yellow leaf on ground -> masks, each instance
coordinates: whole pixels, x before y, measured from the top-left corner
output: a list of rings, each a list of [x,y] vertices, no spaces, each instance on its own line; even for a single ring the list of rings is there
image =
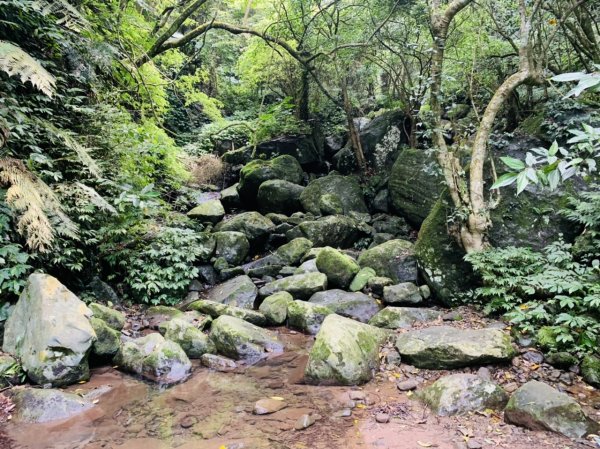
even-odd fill
[[[417,441],[417,444],[422,447],[433,447],[433,444],[428,442]]]
[[[270,397],[270,399],[278,401],[284,401],[284,398],[282,397],[276,396],[272,396],[274,397]]]

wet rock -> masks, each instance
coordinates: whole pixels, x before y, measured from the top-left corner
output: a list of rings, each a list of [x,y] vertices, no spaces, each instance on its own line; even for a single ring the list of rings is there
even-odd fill
[[[381,423],[389,423],[390,419],[390,415],[386,413],[377,413],[375,417],[376,422]]]
[[[294,272],[294,274],[298,274],[315,273],[319,272],[317,267],[316,264],[316,259],[310,259],[312,260],[308,260],[300,265]]]
[[[65,392],[55,389],[14,388],[8,393],[15,405],[15,410],[12,418],[17,422],[32,423],[42,423],[70,418],[92,408],[94,406],[93,402],[79,395]]]
[[[243,275],[229,280],[222,284],[216,286],[207,293],[207,300],[245,309],[253,309],[255,300],[258,294],[258,290],[249,276]]]
[[[317,336],[309,354],[309,359],[305,371],[305,382],[312,384],[319,384],[354,385],[366,382],[372,378],[373,372],[379,365],[378,354],[380,346],[387,337],[387,333],[378,328],[333,314],[326,317]]]
[[[175,384],[186,379],[191,371],[191,363],[183,350],[177,343],[167,340],[159,334],[153,333],[140,338],[134,339],[124,343],[114,359],[119,368],[139,375],[146,379],[165,385]]]
[[[304,189],[304,187],[292,182],[276,179],[278,180],[269,180],[262,183],[258,189],[257,200],[258,210],[263,213],[277,213],[288,214],[302,210],[302,206],[300,202],[300,197]]]
[[[257,212],[245,212],[234,216],[227,220],[221,222],[216,225],[215,230],[221,232],[240,232],[244,234],[252,245],[258,245],[266,240],[268,236],[275,226],[272,221]]]
[[[220,200],[218,199],[212,199],[202,203],[195,207],[187,213],[188,217],[195,219],[202,223],[208,222],[215,224],[222,220],[225,214],[225,210]]]
[[[370,278],[367,284],[369,289],[376,295],[383,296],[384,287],[395,284],[393,280],[387,277],[376,276],[371,278]]]
[[[597,388],[600,387],[600,358],[590,355],[586,355],[583,359],[581,366],[581,373],[585,381],[589,384]]]
[[[376,300],[360,292],[348,292],[338,289],[334,289],[316,293],[309,298],[310,303],[318,304],[327,307],[331,310],[339,315],[355,319],[364,323],[368,322],[373,316],[379,312],[379,306]]]
[[[218,352],[228,357],[238,360],[242,359],[254,361],[263,358],[267,352],[283,352],[283,345],[277,338],[275,333],[261,328],[238,318],[224,315],[216,319],[212,324],[210,336],[216,346]]]
[[[112,359],[119,350],[121,341],[121,333],[110,326],[105,321],[94,316],[90,318],[90,323],[97,337],[96,341],[93,343],[92,350],[93,354],[101,358],[107,358]]]
[[[309,240],[305,238],[300,237],[292,240],[288,243],[283,245],[276,250],[275,254],[286,264],[291,265],[295,265],[300,262],[306,253],[313,247],[313,243]]]
[[[572,438],[579,438],[590,433],[596,433],[599,425],[586,416],[578,403],[566,394],[559,391],[544,383],[537,381],[529,381],[518,389],[511,397],[505,409],[504,415],[506,422],[525,427],[534,430],[550,430]]]
[[[206,300],[200,300],[194,302],[187,307],[190,309],[209,315],[213,318],[217,318],[221,316],[232,316],[256,325],[258,326],[262,326],[266,325],[266,318],[262,313],[252,310],[227,305]]]
[[[238,192],[240,196],[240,200],[245,204],[255,204],[260,185],[267,181],[276,179],[290,182],[296,184],[300,184],[303,177],[303,172],[301,167],[296,158],[288,155],[283,155],[266,161],[258,159],[252,161],[245,165],[240,172],[240,181],[238,187]]]
[[[497,329],[462,330],[446,326],[438,326],[425,329],[412,331],[399,335],[396,341],[396,347],[402,358],[420,368],[437,369],[449,369],[471,365],[507,362],[511,360],[516,354],[509,335]]]
[[[360,186],[357,179],[351,176],[342,176],[335,174],[331,174],[311,181],[300,196],[300,200],[305,210],[315,215],[321,215],[322,212],[319,206],[321,197],[325,195],[332,195],[338,198],[345,215],[351,211],[364,212],[368,212]]]
[[[266,399],[261,399],[256,402],[254,406],[253,413],[257,415],[262,415],[271,414],[283,409],[287,407],[287,405],[285,401],[268,398]]]
[[[416,305],[421,303],[424,299],[418,286],[410,282],[407,282],[384,287],[383,295],[385,303],[399,305]]]
[[[221,371],[225,372],[237,368],[236,362],[228,358],[214,354],[205,353],[201,357],[201,362],[203,366],[213,369],[217,371]]]
[[[417,380],[413,378],[397,382],[396,385],[398,390],[403,391],[408,391],[415,390],[419,385],[419,384],[418,380]]]
[[[3,388],[22,383],[21,378],[23,371],[21,366],[16,359],[9,355],[4,354],[0,354],[0,388]]]
[[[434,321],[440,317],[440,312],[432,309],[422,308],[396,307],[387,306],[383,309],[373,316],[368,324],[378,327],[390,329],[403,329],[412,327],[416,323]]]
[[[283,291],[274,294],[266,298],[260,305],[259,310],[266,318],[269,324],[280,325],[286,321],[288,312],[288,307],[293,301],[293,297],[288,293]]]
[[[359,257],[358,262],[361,267],[369,267],[375,270],[378,276],[390,277],[394,282],[400,283],[403,282],[416,282],[417,278],[417,267],[412,242],[397,239],[389,241],[365,251]]]
[[[369,267],[365,267],[360,270],[353,279],[349,287],[349,291],[355,292],[363,290],[367,285],[370,280],[371,279],[376,276],[375,271]]]
[[[26,286],[5,325],[3,350],[19,359],[29,378],[34,382],[40,384],[50,383],[54,386],[68,385],[89,378],[88,354],[97,337],[88,319],[93,315],[88,307],[54,277],[37,272],[29,276]]]
[[[211,339],[198,328],[182,319],[175,318],[160,325],[159,329],[166,339],[174,342],[180,345],[183,350],[189,358],[194,359],[200,358],[204,353],[216,353],[216,348]]]
[[[345,289],[349,286],[355,275],[361,270],[356,261],[349,256],[331,247],[324,247],[319,253],[316,259],[316,266],[319,271],[327,276],[329,286]]]
[[[121,330],[125,326],[126,320],[125,315],[121,312],[109,307],[96,303],[91,303],[88,307],[92,312],[94,317],[98,318],[104,321],[107,325],[116,330]]]
[[[239,208],[240,204],[239,194],[237,189],[239,184],[237,183],[221,191],[221,201],[224,207],[228,210],[235,208]]]
[[[265,297],[281,291],[285,291],[291,294],[294,298],[301,299],[308,299],[316,292],[325,290],[327,286],[327,276],[321,273],[309,273],[305,274],[295,275],[289,277],[277,280],[269,283],[262,287],[259,291],[260,296]]]
[[[573,366],[578,364],[578,359],[574,356],[566,352],[554,352],[549,354],[545,355],[545,359],[546,363],[558,368],[567,369]]]
[[[293,328],[312,335],[316,335],[326,317],[334,312],[326,306],[298,300],[289,303],[287,312],[288,320],[288,325]]]
[[[305,414],[301,416],[300,416],[296,422],[294,426],[295,431],[296,430],[303,430],[315,424],[316,420],[315,416],[311,414]]]
[[[249,242],[245,235],[240,232],[230,231],[228,232],[217,232],[213,234],[216,240],[216,244],[215,257],[223,257],[227,263],[234,266],[242,263],[246,258],[249,252]]]
[[[509,397],[499,386],[476,375],[470,374],[454,374],[441,378],[431,385],[418,392],[417,396],[433,410],[438,416],[446,416],[460,414],[487,409],[501,409],[506,403]]]
[[[343,248],[349,248],[362,237],[368,235],[370,229],[356,220],[350,217],[339,215],[325,217],[311,221],[304,221],[286,233],[286,237],[290,240],[299,237],[304,237],[312,241],[314,245],[319,247],[332,246]]]

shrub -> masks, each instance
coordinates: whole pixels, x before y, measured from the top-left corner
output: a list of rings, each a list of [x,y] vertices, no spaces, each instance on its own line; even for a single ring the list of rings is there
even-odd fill
[[[189,168],[191,173],[191,182],[198,184],[214,184],[221,180],[225,171],[225,165],[219,156],[211,154],[206,154],[195,157],[190,157],[187,162]]]

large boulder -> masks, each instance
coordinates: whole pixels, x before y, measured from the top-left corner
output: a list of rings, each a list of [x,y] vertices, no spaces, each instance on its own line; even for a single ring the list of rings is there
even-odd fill
[[[295,275],[273,281],[262,287],[259,291],[259,296],[266,297],[281,291],[285,291],[291,294],[294,298],[301,299],[308,299],[316,292],[325,290],[327,287],[327,277],[321,273],[308,273],[304,274]]]
[[[213,318],[217,318],[224,315],[228,316],[232,316],[256,325],[261,326],[266,325],[266,318],[262,313],[249,309],[232,306],[207,300],[199,300],[189,304],[188,309],[208,315]]]
[[[269,324],[280,325],[286,321],[288,313],[288,307],[293,301],[293,296],[284,291],[282,291],[265,298],[259,307],[259,312],[263,314]]]
[[[300,197],[304,189],[304,187],[289,181],[281,180],[270,180],[262,183],[258,189],[257,198],[257,202],[258,210],[264,213],[273,213],[290,214],[302,210],[302,206],[300,202]]]
[[[181,382],[189,376],[192,366],[190,361],[185,353],[177,343],[167,340],[158,333],[152,333],[142,337],[130,340],[124,343],[114,360],[117,365],[123,370],[137,374],[144,378],[163,385],[169,385]]]
[[[314,245],[319,247],[326,246],[333,246],[341,248],[349,248],[362,237],[368,234],[370,230],[364,224],[353,218],[339,215],[322,217],[316,220],[303,222],[298,225],[286,233],[286,237],[290,240],[300,237],[304,237],[312,241]]]
[[[200,359],[204,354],[208,353],[212,354],[216,352],[215,346],[211,339],[198,328],[184,319],[175,318],[160,325],[160,330],[166,339],[177,343],[183,350],[190,359]]]
[[[238,360],[242,359],[252,361],[256,361],[266,356],[268,352],[274,353],[282,352],[284,348],[283,344],[278,340],[276,334],[235,317],[227,316],[221,316],[215,320],[212,324],[210,337],[214,342],[218,352],[228,357]]]
[[[309,298],[309,302],[327,307],[339,315],[354,319],[366,323],[379,311],[379,306],[374,298],[359,292],[348,292],[338,289],[334,289],[316,293]]]
[[[574,438],[579,438],[591,433],[597,433],[599,429],[598,423],[587,417],[578,403],[568,395],[559,391],[544,383],[537,381],[529,381],[516,390],[510,399],[504,411],[505,420],[509,423],[522,426],[534,430],[550,430]]]
[[[273,222],[259,213],[252,211],[239,214],[217,224],[215,228],[216,231],[233,231],[243,233],[251,243],[256,246],[265,241],[273,230],[275,226]]]
[[[266,181],[276,179],[287,181],[296,184],[302,183],[303,173],[302,168],[298,162],[294,157],[287,155],[283,155],[270,160],[254,160],[245,165],[240,172],[240,181],[238,186],[238,190],[242,204],[254,204],[261,184]]]
[[[370,319],[369,324],[378,327],[392,329],[399,329],[411,328],[414,324],[418,323],[435,321],[437,319],[441,316],[440,312],[432,309],[424,308],[397,307],[387,306]]]
[[[27,283],[5,326],[3,350],[19,359],[29,378],[37,384],[51,384],[55,386],[64,386],[89,378],[88,355],[96,338],[94,330],[90,323],[92,312],[86,305],[54,277],[39,273],[35,273],[29,276]]]
[[[429,406],[438,416],[447,416],[479,411],[487,409],[501,409],[508,402],[508,397],[502,388],[497,385],[474,374],[459,373],[442,377],[431,385],[418,392],[417,397]]]
[[[329,287],[336,287],[344,289],[348,288],[354,277],[360,270],[360,268],[356,261],[349,256],[331,247],[324,247],[319,253],[316,259],[317,270],[326,275]]]
[[[110,326],[103,320],[94,316],[90,318],[90,323],[93,328],[97,338],[92,347],[92,351],[94,355],[104,359],[112,359],[117,353],[120,348],[121,338],[121,333]]]
[[[414,252],[413,244],[408,241],[396,239],[384,243],[362,252],[359,257],[358,262],[361,267],[371,267],[378,275],[390,278],[396,282],[411,282],[415,283],[417,280],[417,267]]]
[[[333,314],[326,317],[316,337],[315,342],[309,353],[309,359],[305,371],[305,382],[312,384],[358,385],[370,381],[374,370],[378,368],[379,362],[379,349],[387,337],[387,333],[378,328]]]
[[[207,222],[215,224],[221,220],[225,214],[225,210],[220,200],[218,199],[212,199],[201,203],[195,207],[187,213],[188,217],[195,219],[202,223]]]
[[[299,237],[281,246],[276,250],[275,255],[279,257],[285,264],[291,265],[295,265],[300,262],[305,255],[313,246],[313,242],[303,237]]]
[[[300,199],[305,211],[309,212],[315,215],[323,215],[319,205],[321,198],[325,195],[332,195],[340,200],[344,215],[352,211],[364,213],[368,212],[359,183],[356,178],[349,176],[345,177],[337,174],[330,174],[330,175],[316,179],[310,182],[301,194]]]
[[[420,368],[435,369],[449,369],[473,365],[478,365],[510,361],[517,353],[512,345],[510,336],[499,329],[459,329],[446,326],[437,326],[424,329],[412,331],[399,335],[396,341],[396,348],[404,360]]]
[[[94,407],[93,401],[74,393],[70,393],[55,389],[19,388],[14,388],[9,391],[8,395],[15,405],[15,409],[13,415],[13,420],[17,422],[30,423],[44,423],[57,420],[62,420],[70,418],[86,411]]]
[[[126,320],[124,313],[109,307],[96,303],[91,303],[88,307],[92,312],[95,317],[104,321],[112,328],[116,330],[121,330],[125,326]]]
[[[237,266],[245,260],[250,248],[249,242],[245,234],[241,232],[230,231],[228,232],[217,232],[213,234],[216,240],[216,244],[215,257],[223,257],[231,266]]]
[[[383,294],[384,302],[388,304],[399,305],[416,305],[422,303],[425,298],[426,300],[429,294],[429,290],[427,286],[419,287],[410,282],[405,282],[398,284],[384,287]]]
[[[317,334],[325,318],[334,312],[328,307],[321,305],[299,300],[296,300],[288,304],[287,314],[289,326],[311,335]]]
[[[270,158],[281,155],[289,155],[294,157],[303,166],[318,168],[323,157],[323,139],[317,135],[310,135],[302,134],[292,136],[282,136],[257,144],[255,150],[255,156]]]
[[[211,301],[237,307],[248,309],[253,309],[255,300],[257,296],[258,290],[251,278],[245,275],[241,275],[227,281],[212,288],[207,295],[207,299]]]

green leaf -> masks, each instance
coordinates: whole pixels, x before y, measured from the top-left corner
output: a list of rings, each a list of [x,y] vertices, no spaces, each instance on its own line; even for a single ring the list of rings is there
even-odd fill
[[[497,189],[503,187],[508,186],[512,184],[517,180],[518,174],[514,173],[506,173],[498,178],[498,180],[492,185],[490,189]]]
[[[522,170],[526,167],[523,161],[510,157],[501,157],[502,162],[510,168],[514,170]]]
[[[528,185],[529,184],[529,180],[527,176],[527,171],[522,171],[517,177],[517,195],[518,195],[523,192]]]

